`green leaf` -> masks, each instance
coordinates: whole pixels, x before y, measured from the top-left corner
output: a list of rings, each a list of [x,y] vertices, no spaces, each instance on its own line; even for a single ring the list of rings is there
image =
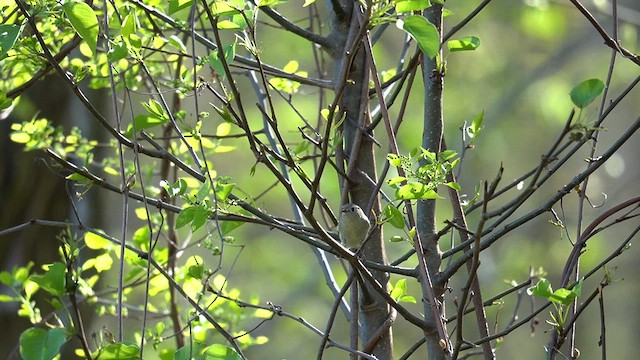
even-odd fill
[[[195,206],[191,206],[181,210],[176,220],[176,228],[180,228],[192,222],[197,207]]]
[[[108,252],[103,254],[96,257],[94,267],[98,273],[109,270],[112,267],[113,263],[113,259],[112,259],[110,254]]]
[[[205,346],[202,342],[195,341],[192,343],[184,346],[176,351],[173,358],[175,360],[183,360],[200,359],[203,357],[193,356],[197,354],[199,355]]]
[[[420,199],[424,200],[431,199],[442,199],[435,191],[431,189],[426,185],[419,182],[411,182],[399,188],[396,192],[396,198],[404,200],[413,200]]]
[[[231,131],[231,125],[229,122],[225,122],[220,124],[219,124],[216,129],[216,136],[223,137],[229,135]]]
[[[392,166],[399,167],[402,165],[402,160],[398,155],[394,154],[388,154],[387,157],[387,159]]]
[[[572,101],[578,108],[583,109],[596,99],[603,91],[605,87],[604,83],[598,79],[590,79],[582,82],[575,87],[571,90],[570,95]]]
[[[234,183],[228,184],[217,183],[215,184],[216,196],[219,201],[226,201],[228,197],[231,193],[234,188],[235,184]]]
[[[0,294],[0,303],[9,302],[16,302],[20,300],[20,298],[11,296],[10,295]]]
[[[86,232],[84,238],[85,243],[88,248],[95,250],[110,249],[113,244],[105,238],[97,234],[90,232]]]
[[[440,37],[437,28],[424,17],[417,15],[412,15],[398,22],[398,27],[406,32],[416,40],[421,51],[430,59],[435,58],[439,51],[440,47]]]
[[[412,303],[416,303],[416,301],[415,297],[406,295],[400,298],[398,302],[405,302]]]
[[[45,266],[46,272],[41,275],[32,275],[31,280],[38,284],[43,289],[49,293],[55,296],[63,296],[65,292],[65,264],[60,262],[56,262]]]
[[[134,242],[138,247],[144,251],[148,251],[149,247],[149,242],[151,234],[149,229],[147,225],[142,227],[138,228],[134,233],[132,238]]]
[[[430,0],[400,0],[396,2],[395,7],[397,13],[401,13],[406,12],[423,10],[431,6]]]
[[[193,265],[188,267],[187,275],[191,277],[200,280],[202,280],[204,272],[204,268],[203,265]]]
[[[175,183],[170,185],[166,180],[161,180],[160,182],[160,186],[164,188],[167,193],[168,197],[174,197],[178,195],[184,195],[187,189],[187,183],[184,179],[180,178]]]
[[[468,135],[472,140],[472,141],[476,139],[483,129],[482,122],[483,124],[484,111],[483,109],[483,111],[476,115],[473,120],[471,124],[467,129],[467,133]]]
[[[82,183],[85,183],[89,184],[90,182],[88,178],[79,173],[74,173],[69,175],[64,179],[75,181]]]
[[[1,283],[7,286],[11,287],[13,283],[13,275],[6,271],[2,271],[1,273],[0,271],[0,283]]]
[[[192,232],[203,226],[206,222],[211,214],[210,210],[200,204],[199,206],[191,206],[184,209],[180,212],[176,220],[176,228],[180,228],[188,224],[192,224],[191,225]]]
[[[407,178],[405,177],[396,177],[389,179],[387,182],[389,186],[394,187],[399,184],[407,180]]]
[[[581,295],[581,291],[583,280],[582,278],[574,287],[570,290],[563,288],[559,289],[555,291],[549,296],[549,300],[555,303],[558,303],[567,306],[571,304],[577,297]]]
[[[25,360],[50,360],[59,354],[60,347],[65,343],[67,339],[64,330],[58,329],[45,330],[40,328],[29,328],[22,333],[19,340],[21,357]]]
[[[390,295],[393,299],[397,301],[403,296],[406,294],[406,279],[400,279],[395,285],[391,291]]]
[[[404,218],[401,211],[391,204],[388,204],[384,209],[384,214],[387,221],[394,227],[398,229],[403,229],[405,224],[404,223]]]
[[[439,158],[443,161],[447,161],[457,156],[457,152],[453,150],[445,150],[439,154]]]
[[[112,43],[108,52],[107,55],[108,60],[112,62],[116,62],[128,56],[129,52],[127,43],[119,38],[120,39],[118,42]]]
[[[549,300],[555,303],[566,305],[572,304],[571,303],[575,297],[576,296],[572,296],[572,292],[569,290],[562,288],[560,288],[553,292],[549,298]]]
[[[169,5],[168,14],[170,15],[178,11],[191,7],[193,3],[193,0],[169,0]]]
[[[178,49],[183,53],[186,53],[187,51],[186,47],[182,41],[179,37],[175,35],[171,35],[168,40],[168,44]]]
[[[243,360],[240,356],[234,349],[224,345],[220,344],[214,344],[204,349],[205,350],[203,354],[205,359],[210,360]]]
[[[208,62],[211,68],[220,76],[224,77],[225,75],[224,67],[222,61],[219,57],[219,51],[215,50],[211,52],[208,58]],[[234,44],[228,45],[223,47],[223,52],[225,61],[228,65],[232,62],[235,56],[235,42]]]
[[[390,294],[392,298],[398,302],[405,302],[416,303],[415,297],[406,295],[407,290],[406,279],[400,279],[395,285]]]
[[[257,2],[258,7],[267,6],[271,6],[280,2],[282,0],[258,0],[258,4]]]
[[[134,10],[133,10],[128,14],[126,15],[123,21],[121,29],[121,32],[124,37],[128,37],[133,34],[136,34],[138,26],[136,25],[138,24],[137,17]]]
[[[6,57],[7,53],[14,45],[22,30],[22,27],[17,25],[10,25],[0,24],[0,61]]]
[[[462,190],[460,185],[458,183],[454,182],[448,182],[443,184],[448,187],[457,191],[461,191]]]
[[[162,125],[168,122],[168,118],[160,118],[154,115],[150,115],[142,114],[144,115],[139,115],[134,118],[135,127],[135,131],[137,132]],[[131,137],[133,134],[133,125],[130,124],[125,133],[125,135]]]
[[[88,45],[94,55],[96,54],[97,41],[99,29],[97,16],[92,8],[87,4],[83,2],[68,1],[63,5],[63,9],[68,19],[72,26],[78,34]]]
[[[192,231],[195,231],[204,225],[210,217],[211,213],[208,209],[202,206],[198,206],[194,214],[192,223],[191,225]]]
[[[208,196],[211,190],[211,189],[209,181],[205,181],[201,186],[196,195],[196,199],[199,203],[200,202],[204,201]]]
[[[140,350],[138,346],[134,344],[122,343],[112,343],[114,344],[109,344],[97,350],[92,354],[92,358],[99,360],[140,360]]]
[[[230,15],[239,14],[239,9],[242,8],[241,4],[233,4],[233,1],[216,1],[212,4],[211,9],[212,15],[217,16],[226,16]]]
[[[153,99],[152,99],[147,103],[143,102],[141,103],[149,113],[150,114],[163,119],[168,117],[162,105],[157,101]]]
[[[544,278],[541,278],[536,285],[527,289],[527,294],[546,298],[550,298],[553,292],[552,289],[550,281]]]
[[[474,36],[470,36],[457,40],[451,40],[446,43],[448,47],[451,52],[464,51],[472,51],[477,49],[480,45],[480,39]]]

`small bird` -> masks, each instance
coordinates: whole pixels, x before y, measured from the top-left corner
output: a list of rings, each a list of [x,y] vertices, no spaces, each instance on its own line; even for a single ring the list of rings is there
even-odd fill
[[[370,226],[369,220],[363,211],[357,204],[348,203],[341,206],[338,227],[339,237],[342,244],[350,248],[357,248],[368,234]]]

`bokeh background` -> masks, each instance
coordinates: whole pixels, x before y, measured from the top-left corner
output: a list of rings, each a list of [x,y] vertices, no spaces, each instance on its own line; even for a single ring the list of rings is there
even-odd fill
[[[456,36],[476,35],[483,41],[477,51],[448,56],[445,83],[445,132],[448,146],[460,151],[462,125],[484,110],[485,130],[473,150],[467,152],[460,180],[464,193],[471,195],[482,180],[492,180],[503,163],[505,184],[536,166],[566,121],[572,105],[568,94],[572,87],[585,79],[606,77],[611,51],[583,16],[567,2],[538,0],[519,1],[495,0]],[[52,74],[25,94],[10,117],[0,122],[0,230],[34,219],[66,220],[72,218],[64,181],[49,170],[41,153],[27,153],[9,140],[10,124],[30,119],[36,112],[67,128],[78,125],[89,138],[107,139],[98,126],[75,100],[64,83]],[[231,287],[239,289],[242,298],[260,297],[260,303],[272,302],[323,330],[333,300],[318,269],[316,259],[306,244],[275,231],[245,224],[234,233],[238,247],[229,247],[222,265]],[[543,216],[507,235],[482,255],[480,278],[485,299],[508,288],[508,281],[524,282],[532,268],[544,268],[555,285],[576,235],[577,195],[572,194],[553,209],[565,216],[566,232],[551,224],[552,216]],[[614,359],[632,359],[640,327],[638,250],[632,247],[609,266],[615,280],[605,291],[608,355]],[[588,195],[601,208],[587,209],[584,214],[587,223],[611,206],[640,193],[639,170],[640,137],[636,136],[590,179]],[[262,325],[254,334],[270,337],[268,343],[248,349],[247,354],[252,359],[314,359],[320,337],[289,319],[277,318]],[[0,238],[0,270],[5,270],[32,261],[38,266],[58,260],[56,229],[34,227]],[[275,28],[262,25],[258,34],[263,60],[279,67],[297,59],[301,70],[312,72],[314,67],[309,44]],[[229,175],[246,194],[259,194],[276,180],[258,166],[255,175],[249,176],[254,160],[241,139],[227,142],[242,150],[216,156],[212,160],[219,175]],[[534,330],[526,325],[507,337],[496,353],[500,359],[536,359],[544,357],[548,314],[545,310]],[[120,197],[94,188],[78,203],[85,222],[117,235],[120,224]],[[599,139],[599,148],[604,149],[640,114],[640,91],[635,88],[610,116]],[[637,225],[637,221],[608,230],[590,241],[581,264],[587,270],[608,255]],[[620,43],[635,54],[639,52],[640,3],[634,0],[618,1]],[[16,315],[17,305],[0,302],[0,355],[12,353],[20,333],[30,325]],[[599,358],[599,317],[594,304],[578,322],[577,344],[584,359]],[[398,140],[404,153],[419,145],[421,133],[421,88],[417,85]],[[536,208],[586,166],[584,162],[574,161],[552,178],[545,188],[522,207],[514,217]],[[374,47],[379,70],[394,69],[402,43],[402,33],[392,26]],[[639,66],[618,57],[609,94],[615,98],[640,72]],[[274,189],[257,200],[256,205],[272,213],[291,218],[291,212],[282,190]],[[401,356],[421,335],[414,327],[399,318],[394,327],[396,354]],[[492,331],[501,330],[513,315],[516,299],[512,296],[504,299],[504,304],[487,309]],[[316,89],[303,86],[292,102],[312,118],[317,111]],[[444,21],[450,27],[463,19],[479,2],[449,0],[447,5],[454,13]],[[583,1],[609,32],[613,26],[609,1]],[[339,197],[336,176],[328,172],[322,184],[324,194],[337,209]],[[307,14],[298,0],[279,5],[277,10],[293,19],[304,19]],[[89,331],[115,327],[113,318],[92,316],[88,311]],[[522,318],[543,301],[524,295],[518,313]],[[408,251],[408,243],[386,243],[390,260]],[[347,342],[348,326],[340,314],[332,335]],[[605,272],[585,282],[584,292],[591,293]],[[450,283],[453,293],[458,292],[465,278],[464,271]],[[439,214],[440,224],[451,216],[445,200]],[[93,92],[93,102],[108,102],[107,92]],[[419,284],[409,281],[409,293],[419,299]],[[295,119],[281,129],[294,134],[299,124]],[[344,353],[329,349],[325,358],[345,358]],[[594,105],[583,116],[594,121],[598,110]],[[100,282],[105,288],[114,287],[116,279]],[[250,118],[260,119],[259,112],[251,106]],[[472,227],[477,221],[476,213],[468,219]],[[474,333],[472,320],[466,322],[470,334]],[[130,228],[145,225],[138,218]],[[383,150],[379,152],[381,167],[386,154]],[[418,314],[423,307],[407,305]],[[442,249],[446,249],[448,240],[443,238]],[[340,282],[345,274],[337,271]],[[286,109],[279,115],[286,120]]]

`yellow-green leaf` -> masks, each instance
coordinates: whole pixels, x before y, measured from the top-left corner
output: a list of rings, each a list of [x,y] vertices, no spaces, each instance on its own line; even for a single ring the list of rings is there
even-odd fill
[[[91,232],[87,232],[84,237],[84,241],[88,248],[95,250],[108,249],[111,247],[111,242],[99,235]]]
[[[88,45],[95,56],[96,53],[97,41],[99,29],[97,17],[94,11],[88,4],[81,2],[69,1],[63,5],[63,9],[69,21],[78,34]]]

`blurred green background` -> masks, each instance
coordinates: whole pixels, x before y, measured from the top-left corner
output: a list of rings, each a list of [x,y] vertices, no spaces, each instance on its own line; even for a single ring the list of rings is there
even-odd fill
[[[606,79],[611,51],[583,16],[567,3],[541,0],[518,1],[496,0],[454,37],[476,35],[483,41],[477,51],[449,55],[445,80],[445,134],[448,146],[460,152],[461,126],[483,110],[485,131],[465,157],[460,181],[464,193],[471,197],[481,181],[493,179],[501,163],[504,167],[503,185],[535,167],[562,128],[572,107],[568,91],[581,81],[592,78]],[[227,247],[221,273],[228,275],[229,287],[239,289],[243,300],[257,295],[262,303],[271,302],[323,330],[333,300],[318,269],[317,261],[307,245],[280,232],[245,224],[234,233],[237,247]],[[35,111],[65,126],[80,125],[87,136],[104,137],[54,75],[25,95],[10,118],[0,123],[0,145],[4,155],[0,160],[0,192],[5,204],[0,210],[1,229],[35,218],[61,220],[71,218],[62,180],[53,176],[39,159],[42,154],[24,153],[8,140],[9,124],[29,119]],[[510,287],[507,281],[526,281],[531,268],[544,268],[555,285],[576,235],[577,194],[571,194],[553,208],[564,217],[569,235],[552,224],[551,214],[544,215],[502,238],[481,256],[480,280],[485,299]],[[609,265],[616,281],[605,290],[608,356],[613,359],[632,359],[639,329],[638,294],[639,289],[637,250],[633,247]],[[637,136],[590,178],[588,196],[602,208],[588,209],[584,213],[586,224],[613,205],[640,193],[638,160],[640,144]],[[249,348],[246,353],[252,359],[314,359],[321,338],[292,320],[277,317],[259,327],[254,334],[270,338],[266,344]],[[35,228],[0,238],[0,259],[3,271],[31,260],[41,264],[57,260],[55,233],[52,229]],[[238,189],[253,197],[269,188],[276,180],[260,165],[252,177],[249,170],[255,162],[243,139],[225,141],[239,150],[210,158],[218,175],[231,175]],[[264,61],[279,67],[294,59],[313,77],[314,62],[309,43],[267,25],[259,27],[258,39]],[[534,332],[526,325],[506,337],[496,353],[500,359],[537,359],[545,357],[549,315],[544,311]],[[116,234],[120,226],[120,197],[94,188],[79,205],[88,223]],[[598,148],[605,149],[640,113],[640,92],[634,89],[611,115],[599,139]],[[580,266],[586,271],[606,257],[628,234],[638,221],[610,229],[590,241]],[[397,140],[405,153],[420,143],[422,89],[416,84]],[[585,167],[586,149],[555,176],[511,218],[536,208]],[[599,358],[599,315],[594,303],[578,322],[577,343],[584,359]],[[619,24],[620,44],[635,53],[639,52],[640,3],[630,0],[617,2],[627,10]],[[374,48],[378,70],[394,69],[404,36],[392,24]],[[27,325],[15,315],[17,308],[1,303],[0,354],[10,354],[19,334]],[[618,57],[609,93],[613,98],[640,74],[638,66]],[[418,330],[399,317],[394,327],[395,352],[398,357],[422,337]],[[513,315],[516,299],[513,295],[487,310],[491,332],[502,330]],[[272,214],[292,218],[285,192],[275,188],[254,203]],[[303,85],[291,101],[310,119],[317,119],[317,90]],[[301,140],[296,129],[302,124],[282,99],[275,99],[280,119],[292,119],[279,125],[292,142]],[[479,3],[453,0],[446,3],[454,14],[444,20],[448,29],[457,23]],[[585,2],[608,32],[614,26],[605,1]],[[336,175],[327,171],[321,189],[336,210],[339,202]],[[292,19],[302,19],[308,14],[298,0],[277,6],[278,11]],[[348,326],[340,313],[331,335],[344,343],[348,342]],[[518,314],[522,318],[543,301],[523,294]],[[89,331],[115,327],[114,320],[104,316],[91,319]],[[409,243],[386,243],[390,260],[408,251]],[[464,270],[449,283],[455,297],[467,276]],[[586,281],[583,293],[592,293],[604,272]],[[448,201],[441,201],[439,223],[451,218]],[[408,281],[410,295],[420,298],[418,282]],[[344,352],[328,348],[326,358],[346,358]],[[261,115],[254,106],[248,107],[258,129]],[[597,106],[591,106],[583,116],[593,121],[597,115]],[[340,282],[345,278],[335,258],[330,257]],[[203,250],[197,250],[212,267],[217,260]],[[466,321],[467,335],[476,333],[472,318]],[[381,168],[386,154],[384,141],[378,154]],[[249,83],[240,83],[242,91],[251,100]],[[468,219],[472,229],[478,220],[476,211]],[[422,305],[406,305],[418,315]],[[107,101],[103,92],[97,94],[96,101]],[[241,325],[247,330],[255,324],[255,320]],[[396,233],[384,227],[387,239]],[[442,239],[441,248],[446,251],[448,239]],[[139,219],[132,229],[145,224]],[[115,282],[102,284],[106,287],[114,287]],[[413,358],[423,358],[419,351]],[[400,278],[392,275],[393,284]],[[393,107],[392,119],[398,114]]]

